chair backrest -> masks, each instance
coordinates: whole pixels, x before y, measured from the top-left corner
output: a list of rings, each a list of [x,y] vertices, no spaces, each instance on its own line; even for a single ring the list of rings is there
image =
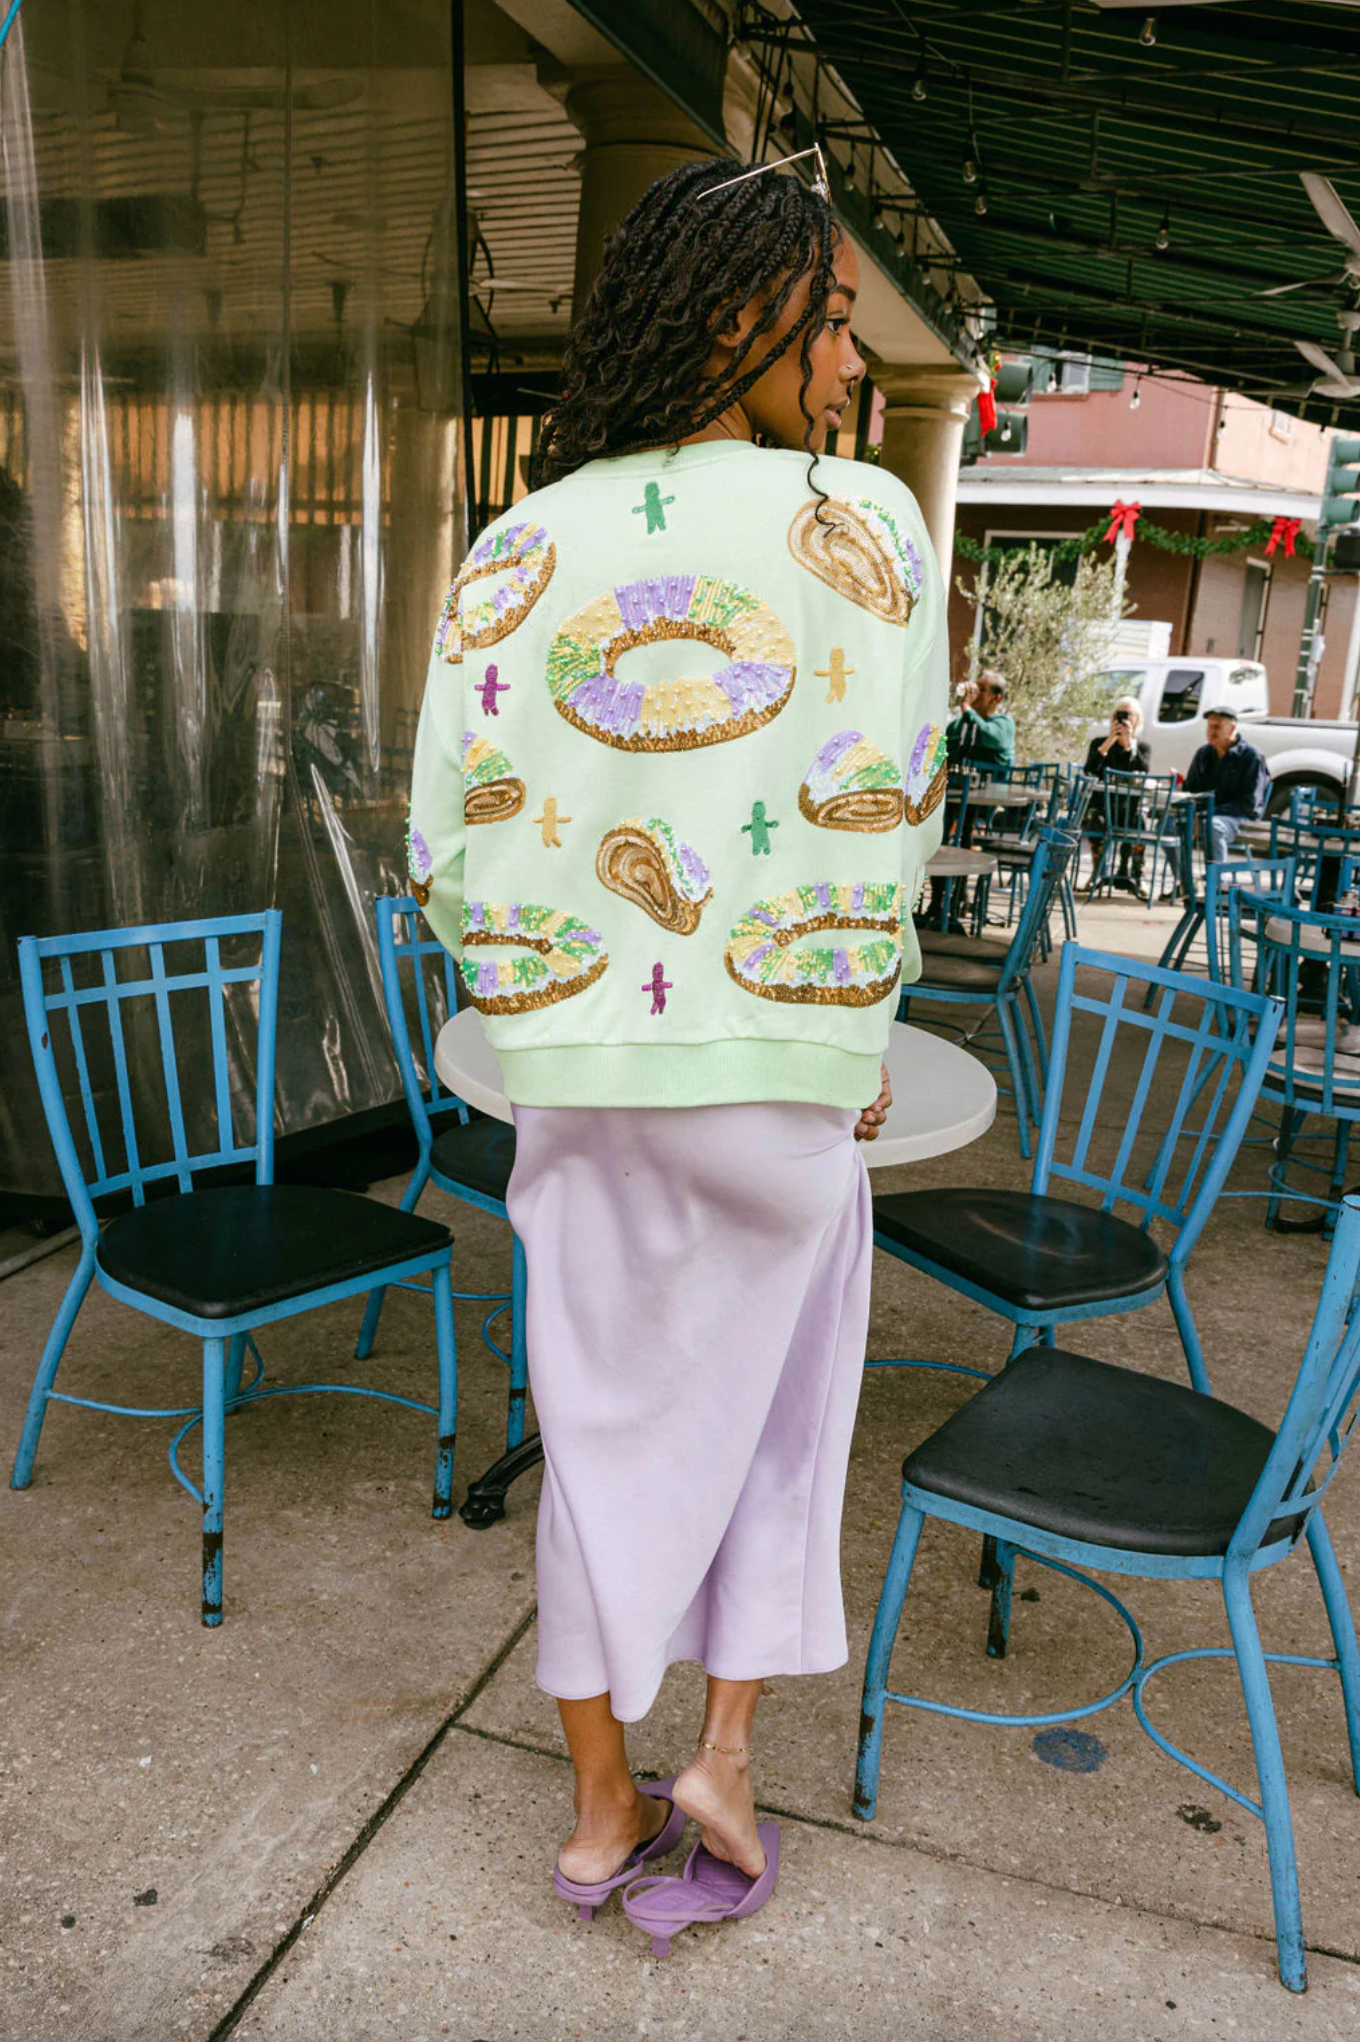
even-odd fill
[[[960,846],[966,841],[965,834],[973,777],[972,772],[966,768],[956,772],[951,770],[948,776],[945,841]]]
[[[1145,843],[1169,837],[1178,825],[1172,797],[1176,790],[1176,776],[1145,773],[1106,772],[1103,780],[1106,831],[1112,836]]]
[[[1289,857],[1277,859],[1240,859],[1211,862],[1205,872],[1205,939],[1209,977],[1217,982],[1244,985],[1249,981],[1241,969],[1242,961],[1239,943],[1236,973],[1234,969],[1228,914],[1231,893],[1236,889],[1277,904],[1293,904],[1296,862]]]
[[[1094,778],[1082,770],[1074,769],[1064,786],[1065,802],[1055,820],[1055,826],[1067,832],[1081,832],[1096,785]]]
[[[25,1016],[42,1102],[68,1197],[87,1245],[99,1234],[93,1200],[110,1193],[129,1193],[138,1207],[146,1202],[146,1186],[173,1179],[182,1193],[191,1192],[197,1173],[253,1161],[257,1183],[272,1182],[275,1049],[282,916],[273,909],[262,913],[39,938],[24,937],[18,947]]]
[[[1032,966],[1043,945],[1053,901],[1078,842],[1077,835],[1044,826],[1037,833],[1024,901],[1003,963],[997,987],[998,998],[1010,992]]]
[[[1257,954],[1256,984],[1260,991],[1273,996],[1283,1004],[1283,1028],[1266,1076],[1265,1097],[1338,1120],[1360,1119],[1360,1029],[1351,1020],[1353,987],[1360,968],[1360,919],[1322,913],[1238,892],[1229,901],[1229,929],[1235,969],[1245,977],[1244,940],[1254,934]]]
[[[424,922],[414,895],[378,896],[374,904],[384,1003],[405,1095],[422,1153],[432,1142],[432,1120],[452,1111],[465,1123],[469,1112],[461,1098],[444,1086],[435,1067],[434,1046],[440,1025],[458,1009],[458,975],[454,960]],[[412,1040],[412,1010],[419,1044],[419,1066]]]
[[[1145,1230],[1155,1218],[1175,1230],[1172,1264],[1187,1256],[1226,1178],[1262,1086],[1281,1016],[1280,1003],[1257,994],[1069,942],[1062,951],[1048,1078],[1032,1186],[1037,1194],[1070,1184],[1098,1194],[1101,1210],[1130,1207]]]
[[[1261,1546],[1285,1536],[1296,1539],[1327,1494],[1360,1413],[1360,1314],[1356,1288],[1360,1275],[1360,1198],[1344,1198],[1308,1343],[1270,1453],[1228,1548],[1229,1560],[1247,1560]]]
[[[1180,837],[1179,887],[1189,907],[1198,907],[1201,903],[1201,874],[1206,873],[1209,865],[1211,844],[1210,827],[1214,812],[1214,797],[1212,792],[1190,794],[1180,791],[1172,804],[1173,820]]]

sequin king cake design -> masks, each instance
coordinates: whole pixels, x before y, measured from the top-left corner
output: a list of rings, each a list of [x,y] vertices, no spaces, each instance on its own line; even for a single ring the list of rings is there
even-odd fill
[[[726,969],[740,988],[758,997],[787,1002],[867,1007],[893,991],[901,971],[902,886],[894,883],[820,883],[800,886],[757,902],[731,929],[725,952]],[[879,932],[860,942],[798,947],[801,937],[822,930]]]
[[[788,534],[789,549],[799,563],[838,592],[885,622],[906,626],[924,585],[923,563],[917,547],[889,512],[868,499],[831,496],[825,502],[808,502],[795,515]]]
[[[547,681],[555,706],[569,723],[608,746],[627,751],[666,751],[694,748],[738,738],[768,723],[787,703],[796,678],[792,635],[768,603],[750,591],[712,576],[680,574],[624,584],[593,600],[566,620],[547,652]],[[716,649],[727,662],[710,676],[650,681],[621,677],[615,670],[626,651],[668,639],[694,642]]]
[[[473,548],[448,593],[436,633],[435,648],[448,663],[460,663],[466,650],[485,648],[508,636],[527,616],[548,585],[556,566],[556,548],[546,528],[530,523],[519,523],[484,535]],[[496,578],[494,586],[477,587]]]
[[[596,873],[604,886],[647,912],[663,929],[689,936],[699,928],[702,911],[712,897],[709,868],[693,847],[679,839],[669,823],[654,816],[646,820],[627,819],[609,830],[602,839],[596,857]]]
[[[472,1004],[485,1014],[504,1015],[523,1013],[563,1001],[584,991],[604,974],[609,960],[601,933],[565,911],[538,904],[466,901],[462,910],[462,975]],[[512,946],[522,954],[507,958],[475,958],[467,954],[479,946]]]
[[[425,838],[419,830],[408,822],[407,841],[407,866],[411,894],[422,908],[427,905],[431,896],[433,871],[433,858]]]
[[[522,809],[525,799],[524,781],[515,776],[509,758],[486,738],[468,730],[464,735],[462,760],[465,820],[468,825],[491,823],[510,818]]]
[[[806,819],[821,828],[869,832],[888,831],[898,826],[904,817],[901,769],[878,747],[857,730],[839,732],[820,748],[799,789],[799,809]]]
[[[945,733],[938,725],[927,723],[917,734],[909,760],[905,794],[905,818],[911,825],[919,824],[931,815],[945,797],[947,786],[947,747]]]

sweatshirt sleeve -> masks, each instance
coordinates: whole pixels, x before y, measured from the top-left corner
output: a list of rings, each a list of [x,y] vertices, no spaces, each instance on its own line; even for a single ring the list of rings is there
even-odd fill
[[[407,854],[411,879],[426,920],[445,947],[460,961],[466,835],[462,762],[462,666],[447,663],[436,647],[429,663],[414,753]]]

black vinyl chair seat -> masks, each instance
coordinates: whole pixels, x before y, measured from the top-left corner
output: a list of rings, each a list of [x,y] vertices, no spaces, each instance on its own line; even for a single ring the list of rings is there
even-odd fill
[[[228,1319],[254,1312],[449,1246],[449,1228],[359,1194],[325,1188],[251,1185],[206,1190],[150,1203],[115,1220],[100,1236],[97,1266],[114,1281],[202,1319]]]
[[[490,1118],[470,1120],[466,1125],[453,1122],[435,1137],[431,1150],[431,1161],[434,1171],[456,1184],[503,1203],[516,1156],[514,1125]]]
[[[976,959],[948,954],[930,953],[923,956],[919,983],[925,986],[984,993],[993,991],[1000,982],[1002,964],[983,957]],[[913,986],[908,982],[902,989],[909,999]]]
[[[918,932],[923,958],[935,959],[957,959],[969,962],[984,962],[999,969],[1010,949],[1009,941],[944,932],[928,928]]]
[[[1024,1352],[904,1461],[903,1478],[923,1490],[1073,1540],[1156,1555],[1223,1555],[1275,1441],[1271,1430],[1235,1407],[1181,1385],[1060,1350],[1034,1347]]]
[[[1057,1197],[979,1187],[931,1190],[879,1196],[874,1199],[874,1228],[891,1242],[1021,1309],[1039,1311],[1136,1297],[1161,1287],[1169,1271],[1167,1258],[1152,1236],[1118,1216]]]

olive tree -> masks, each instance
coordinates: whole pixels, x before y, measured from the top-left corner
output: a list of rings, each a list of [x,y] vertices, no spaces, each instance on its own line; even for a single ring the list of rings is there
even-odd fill
[[[1103,718],[1110,704],[1095,677],[1113,663],[1119,620],[1129,609],[1117,560],[1088,553],[1079,557],[1075,579],[1070,583],[1055,578],[1053,550],[1034,544],[1005,553],[999,561],[981,565],[971,582],[959,577],[957,587],[976,615],[981,608],[981,628],[974,631],[970,647],[970,680],[984,667],[997,669],[1007,680],[1006,706],[1016,723],[1016,761],[1082,759],[1092,719]]]

